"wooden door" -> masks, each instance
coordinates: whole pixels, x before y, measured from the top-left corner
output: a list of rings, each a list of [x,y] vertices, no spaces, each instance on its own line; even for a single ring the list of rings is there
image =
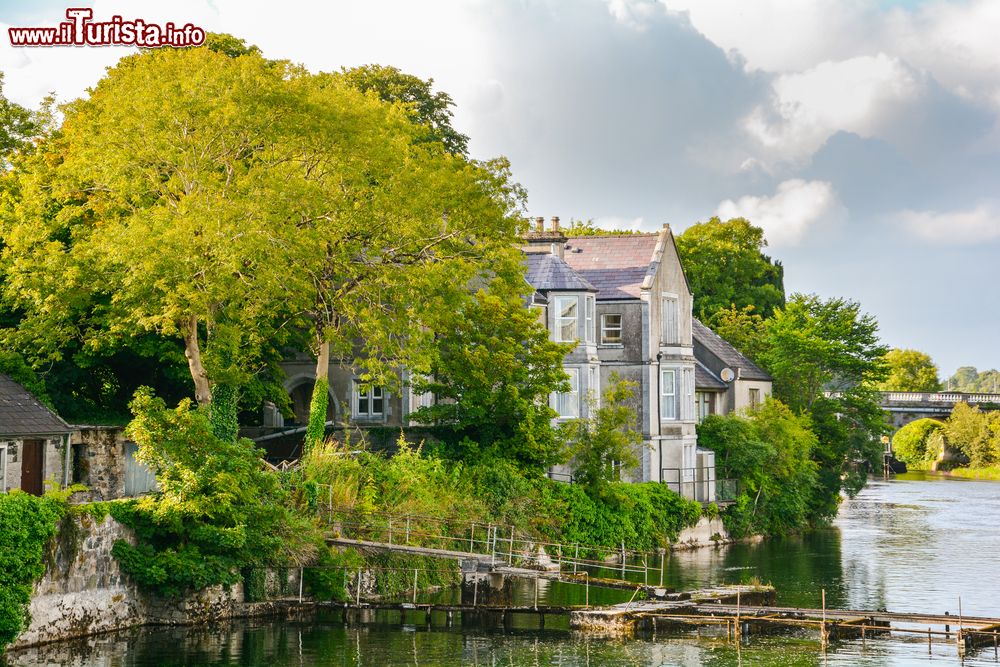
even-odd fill
[[[21,489],[28,493],[39,496],[44,492],[43,479],[44,441],[40,440],[24,440],[21,449]]]

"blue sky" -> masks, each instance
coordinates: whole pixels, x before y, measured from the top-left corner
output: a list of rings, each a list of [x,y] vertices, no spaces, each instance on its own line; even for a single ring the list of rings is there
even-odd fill
[[[787,289],[855,299],[879,319],[886,343],[930,352],[946,376],[959,366],[1000,367],[1000,44],[1000,2],[761,0],[752,3],[711,0],[444,0],[432,3],[390,0],[325,3],[198,0],[156,3],[108,1],[70,4],[92,6],[97,20],[117,13],[127,18],[194,23],[209,30],[230,32],[260,46],[269,57],[289,58],[317,71],[378,61],[434,80],[458,102],[454,124],[472,137],[471,150],[478,158],[506,154],[529,193],[529,213],[651,230],[669,222],[676,231],[714,215],[745,215],[766,229],[772,255],[785,263]],[[16,49],[0,39],[0,62],[7,96],[31,106],[50,90],[66,101],[84,93],[125,50],[114,48]],[[62,18],[66,4],[0,2],[0,25],[53,25]]]

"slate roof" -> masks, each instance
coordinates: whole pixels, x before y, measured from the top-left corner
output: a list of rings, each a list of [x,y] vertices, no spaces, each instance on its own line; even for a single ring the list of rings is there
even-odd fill
[[[745,380],[772,381],[771,376],[746,357],[730,344],[696,318],[692,318],[692,333],[695,341],[721,360],[729,367],[735,371],[740,368],[739,378]],[[696,357],[698,349],[697,345],[695,349]]]
[[[527,280],[537,291],[598,291],[595,287],[567,264],[563,259],[549,253],[530,253],[525,255],[525,261],[527,265]]]
[[[565,248],[565,261],[580,275],[596,287],[598,291],[597,300],[639,299],[641,283],[649,271],[659,238],[659,233],[620,236],[571,237],[568,241]]]
[[[721,391],[728,389],[728,385],[723,381],[717,377],[700,362],[696,361],[695,368],[695,384],[696,390]]]
[[[0,438],[8,438],[19,439],[23,437],[48,436],[68,433],[72,431],[67,424],[48,408],[43,405],[22,386],[5,375],[0,374]]]

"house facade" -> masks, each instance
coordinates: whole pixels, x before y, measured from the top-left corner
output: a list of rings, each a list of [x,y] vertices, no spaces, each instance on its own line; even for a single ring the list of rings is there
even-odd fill
[[[18,489],[36,495],[43,495],[46,481],[52,480],[64,485],[71,481],[71,456],[70,439],[71,429],[61,418],[40,402],[21,385],[5,375],[0,374],[0,493]]]
[[[759,405],[772,393],[772,377],[695,317],[692,328],[696,365],[696,391],[695,398],[697,418],[699,422],[710,414],[742,413]]]

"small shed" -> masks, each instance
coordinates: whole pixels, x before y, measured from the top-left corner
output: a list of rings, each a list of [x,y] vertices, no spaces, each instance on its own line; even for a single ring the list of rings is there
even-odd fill
[[[65,485],[70,484],[71,466],[69,439],[72,429],[55,413],[36,399],[29,391],[6,375],[0,374],[0,493],[17,488],[36,495],[43,494],[45,480],[53,480]]]

